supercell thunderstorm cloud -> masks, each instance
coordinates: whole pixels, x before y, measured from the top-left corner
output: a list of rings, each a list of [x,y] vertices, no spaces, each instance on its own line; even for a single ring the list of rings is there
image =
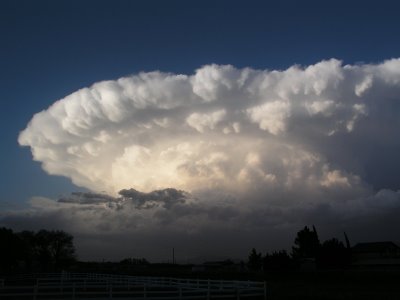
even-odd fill
[[[331,59],[308,66],[293,66],[285,70],[257,70],[249,68],[239,69],[229,65],[205,65],[189,76],[158,72],[141,73],[116,80],[99,82],[70,94],[34,116],[19,138],[20,145],[30,147],[35,161],[40,162],[46,173],[68,177],[77,185],[92,191],[71,194],[56,201],[38,197],[32,199],[30,211],[9,213],[4,220],[12,225],[22,219],[33,224],[38,218],[87,237],[96,248],[102,242],[94,237],[108,234],[117,240],[128,234],[132,240],[132,247],[139,254],[144,244],[160,249],[174,243],[185,253],[195,253],[196,246],[208,237],[215,253],[242,254],[250,247],[268,245],[268,235],[274,238],[277,247],[286,247],[293,239],[294,231],[308,222],[316,223],[329,232],[346,229],[363,240],[366,229],[373,238],[374,231],[367,226],[376,227],[384,217],[392,226],[400,206],[399,182],[395,178],[398,173],[400,142],[398,130],[400,126],[400,59],[393,59],[377,64],[344,65],[341,61]],[[249,242],[232,250],[236,238]],[[201,255],[211,250],[204,246]]]

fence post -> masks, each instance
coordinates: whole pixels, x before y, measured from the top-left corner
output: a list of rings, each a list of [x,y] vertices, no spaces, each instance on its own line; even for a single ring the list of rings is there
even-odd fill
[[[75,283],[73,283],[72,288],[72,299],[75,299]]]
[[[179,299],[182,299],[182,289],[183,288],[179,287]]]
[[[147,288],[146,283],[144,283],[143,288],[143,292],[144,298],[147,298]]]
[[[36,300],[37,299],[38,285],[35,285],[34,288],[34,295],[33,299]]]
[[[109,298],[112,299],[113,297],[112,284],[110,284],[109,287]]]
[[[61,293],[63,293],[64,279],[64,270],[61,275],[61,285],[60,289]]]
[[[236,289],[236,299],[239,300],[240,300],[240,290],[238,289]]]
[[[267,298],[267,286],[265,280],[264,282],[264,300],[268,299]]]

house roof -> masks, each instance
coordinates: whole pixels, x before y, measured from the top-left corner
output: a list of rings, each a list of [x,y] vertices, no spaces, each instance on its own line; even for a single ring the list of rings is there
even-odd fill
[[[378,253],[389,252],[400,251],[400,247],[398,246],[394,243],[390,241],[386,241],[384,242],[379,242],[363,243],[359,243],[355,245],[352,249],[354,252],[361,253]]]

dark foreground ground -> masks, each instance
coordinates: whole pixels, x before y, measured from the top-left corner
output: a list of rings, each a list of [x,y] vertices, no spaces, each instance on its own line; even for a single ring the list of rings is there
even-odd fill
[[[145,276],[157,276],[183,278],[218,279],[233,280],[242,280],[265,281],[267,285],[267,300],[312,299],[331,300],[335,299],[342,300],[347,300],[351,299],[358,300],[400,300],[400,270],[341,270],[319,271],[285,271],[251,272],[216,271],[192,273],[192,269],[186,266],[154,265],[150,267],[141,267],[129,270],[121,270],[113,269],[103,270],[86,266],[74,271],[93,273],[108,273]]]
[[[270,274],[266,274],[265,277],[267,284],[268,299],[274,300],[289,299],[324,299],[328,300],[333,299],[345,300],[352,299],[360,300],[375,299],[387,299],[400,300],[400,271],[326,271],[324,272],[290,273]]]
[[[350,269],[342,270],[318,271],[280,271],[256,272],[217,271],[193,273],[190,268],[183,266],[176,266],[173,268],[167,265],[153,265],[150,267],[135,270],[132,275],[157,276],[184,277],[208,279],[245,280],[266,281],[268,300],[308,299],[345,300],[353,299],[356,300],[400,300],[400,269],[388,270],[354,270]],[[89,270],[97,272],[101,270]]]
[[[236,276],[225,274],[224,278],[234,277],[243,280],[251,280],[266,281],[267,285],[267,300],[319,299],[324,300],[348,300],[352,299],[357,300],[400,300],[400,270],[392,271],[379,270],[371,271],[341,270],[339,271],[323,271],[305,272],[297,271],[260,273],[247,274],[243,274]]]

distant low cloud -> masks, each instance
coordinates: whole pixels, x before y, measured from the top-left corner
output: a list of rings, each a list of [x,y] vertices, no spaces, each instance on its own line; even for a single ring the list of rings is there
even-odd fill
[[[94,205],[99,205],[106,204],[110,207],[115,206],[120,207],[127,206],[131,206],[137,209],[149,209],[160,205],[165,208],[170,208],[178,203],[185,203],[191,200],[192,197],[189,193],[171,188],[161,190],[157,190],[147,193],[138,191],[132,188],[130,189],[124,189],[119,192],[120,197],[114,197],[103,193],[103,194],[88,192],[74,192],[70,195],[61,197],[57,203],[83,204]]]
[[[145,193],[132,189],[127,190],[127,189],[122,190],[118,193],[123,197],[122,199],[126,201],[130,201],[134,204],[135,208],[151,208],[155,206],[161,205],[165,208],[169,209],[176,204],[181,203],[186,203],[191,197],[189,193],[171,188],[166,189],[153,191],[149,193]]]
[[[335,236],[341,239],[344,230],[349,234],[352,244],[362,241],[387,240],[396,240],[400,223],[398,216],[400,212],[400,191],[383,190],[371,195],[351,201],[323,201],[310,205],[301,200],[304,195],[286,194],[299,201],[289,203],[284,200],[269,202],[269,195],[263,195],[261,203],[242,201],[219,191],[198,193],[196,197],[177,190],[169,189],[146,193],[130,190],[124,191],[130,196],[116,198],[88,193],[74,193],[57,201],[40,197],[36,197],[30,200],[30,206],[24,210],[12,211],[4,211],[0,213],[0,225],[14,228],[18,230],[37,230],[42,228],[66,230],[74,235],[81,259],[119,259],[130,256],[146,257],[154,261],[167,261],[172,246],[176,248],[180,262],[190,261],[197,257],[222,257],[245,258],[250,248],[255,247],[263,251],[271,251],[283,248],[289,249],[293,243],[296,232],[306,224],[313,224],[317,226],[322,240]]]
[[[61,197],[58,201],[58,202],[63,203],[67,203],[88,204],[99,204],[104,203],[113,202],[117,201],[117,199],[111,196],[104,194],[93,193],[87,192],[73,192],[72,194],[67,197]]]
[[[142,73],[112,81],[100,82],[71,94],[34,116],[19,138],[20,145],[31,147],[34,160],[39,161],[46,172],[70,178],[75,184],[89,189],[94,193],[75,193],[52,202],[43,202],[44,211],[36,205],[31,216],[60,214],[67,224],[79,224],[91,234],[98,232],[136,232],[134,228],[140,228],[141,234],[150,237],[161,228],[169,233],[201,236],[214,230],[217,239],[217,232],[235,232],[248,228],[254,231],[286,232],[309,221],[332,227],[329,222],[337,222],[338,227],[365,226],[367,220],[377,220],[378,216],[391,215],[400,206],[398,177],[400,145],[398,130],[400,126],[400,59],[391,59],[378,64],[343,65],[340,60],[330,59],[305,67],[296,65],[284,70],[238,69],[229,65],[205,65],[189,76],[158,72]],[[354,229],[362,237],[362,229]],[[85,218],[89,221],[85,224],[80,222]]]

